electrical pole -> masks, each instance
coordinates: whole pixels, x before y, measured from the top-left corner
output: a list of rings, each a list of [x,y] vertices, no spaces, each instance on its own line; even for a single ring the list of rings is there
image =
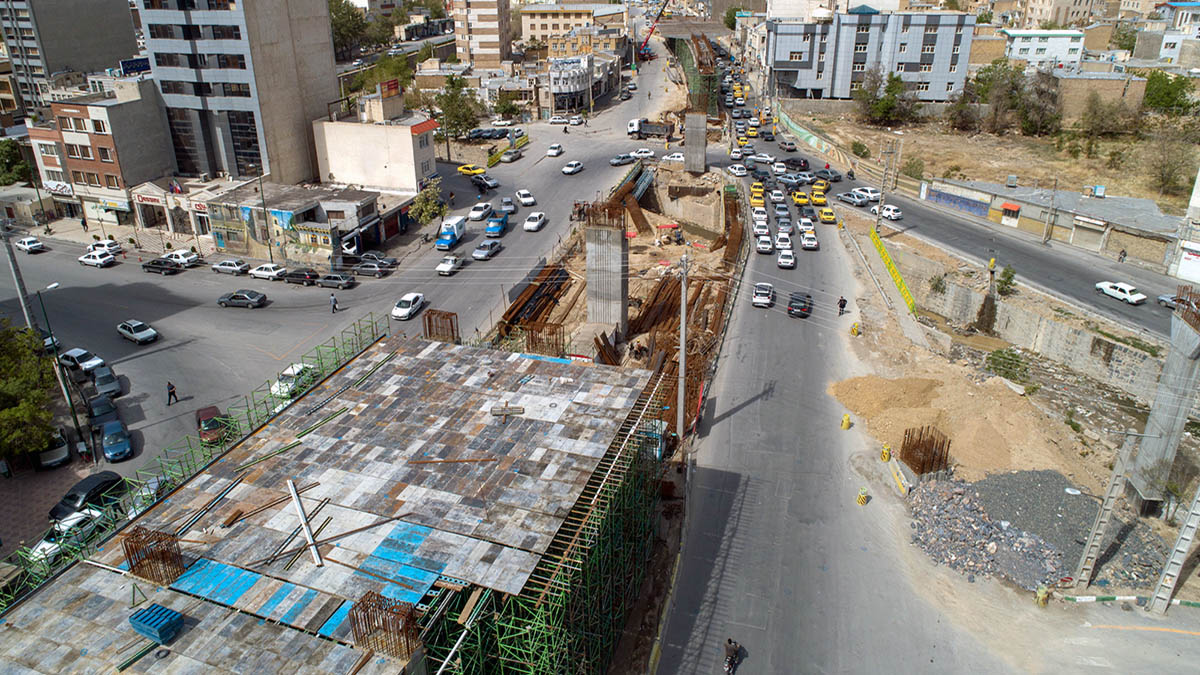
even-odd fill
[[[30,331],[36,334],[29,307],[27,292],[21,272],[17,263],[10,237],[11,220],[7,220],[3,223],[0,235],[3,239],[5,251],[7,255],[18,296],[19,301],[25,323]]]
[[[52,345],[55,371],[57,378],[71,414],[74,428],[79,441],[86,444],[87,440],[83,434],[71,393],[63,372],[63,366],[59,359],[59,351],[58,346],[59,342],[54,334],[50,323],[40,289],[37,295]],[[53,290],[59,286],[58,282],[54,282],[44,290]],[[98,463],[98,456],[92,451],[93,464]]]
[[[1054,179],[1054,186],[1051,195],[1051,207],[1047,214],[1041,243],[1045,244],[1050,240],[1052,232],[1052,228],[1056,219],[1056,208],[1057,178]]]
[[[680,304],[680,329],[678,357],[679,369],[677,387],[677,434],[678,442],[682,444],[684,436],[686,398],[686,361],[687,301],[687,270],[688,260],[686,254],[681,257],[680,265],[681,281]]]
[[[895,139],[890,139],[888,143],[888,150],[883,152],[888,158],[884,168],[884,173],[880,188],[880,199],[875,208],[877,210],[874,226],[875,233],[879,232],[883,216],[883,212],[886,201],[886,195],[888,191],[888,184],[894,169],[894,163],[896,159],[896,154],[895,147],[896,143]]]

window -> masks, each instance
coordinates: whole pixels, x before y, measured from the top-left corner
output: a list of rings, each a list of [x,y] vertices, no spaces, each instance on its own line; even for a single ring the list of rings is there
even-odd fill
[[[65,178],[62,171],[46,169],[45,176],[47,180],[59,182],[64,182]]]
[[[430,142],[429,140],[430,136],[427,132],[419,135],[418,140],[418,148],[425,148],[429,147]]]
[[[111,149],[103,146],[98,146],[97,151],[99,159],[103,162],[111,162],[113,161]]]
[[[789,52],[789,56],[788,61],[804,61],[804,52]]]
[[[225,83],[223,86],[223,95],[233,97],[250,97],[251,95],[248,83]]]
[[[77,159],[81,157],[80,153],[79,146],[72,144],[65,144],[66,152],[68,157]]]
[[[1163,44],[1163,49],[1169,50],[1173,50],[1177,48],[1177,43],[1173,42],[1168,42]]]
[[[852,65],[852,72],[865,72],[865,64],[857,63]]]
[[[1029,50],[1029,48],[1022,48],[1019,50],[1019,54],[1024,55],[1028,54]]]
[[[956,45],[952,47],[952,54],[959,54],[960,52],[960,46]]]
[[[1023,37],[1019,40],[1022,42],[1030,42],[1032,38],[1027,36],[1025,37]]]
[[[1069,55],[1070,54],[1078,54],[1080,49],[1076,48],[1072,48],[1068,50]]]
[[[1047,43],[1049,38],[1044,36],[1038,38],[1038,42],[1041,43]]]
[[[1035,53],[1039,55],[1044,55],[1046,52],[1046,48],[1037,48]]]
[[[48,143],[38,143],[37,145],[41,155],[46,156],[55,157],[58,155],[54,144]]]
[[[1072,37],[1069,42],[1076,43],[1077,43],[1081,41],[1081,37]]]
[[[98,134],[107,134],[107,129],[106,124],[101,120],[96,120],[92,120],[93,131]]]
[[[895,68],[896,72],[904,72],[905,67],[905,63],[897,63]]]
[[[926,34],[935,33],[937,32],[938,28],[936,25],[926,25],[924,31]]]
[[[922,52],[920,53],[927,54],[931,54],[935,53],[935,45],[929,44],[922,46]]]
[[[345,212],[341,210],[327,210],[326,213],[328,220],[345,220]]]
[[[57,119],[58,126],[60,130],[70,130],[72,127],[70,120],[70,118],[63,116],[59,116]]]
[[[421,163],[421,175],[424,176],[428,175],[430,172],[430,163],[428,160]]]
[[[820,39],[820,43],[825,44],[827,41],[827,36],[826,34],[822,34]]]
[[[905,53],[907,50],[907,43],[900,43],[899,46],[899,53]]]
[[[949,72],[952,73],[956,73],[957,69],[957,64],[951,64],[949,67]]]
[[[948,92],[953,91],[954,87],[954,83],[949,81],[946,85],[946,91]]]
[[[236,26],[229,26],[215,25],[211,27],[213,39],[222,39],[241,40],[240,28]],[[193,39],[199,39],[199,34]],[[184,26],[185,30],[190,26]]]
[[[921,64],[920,67],[920,72],[932,72],[932,64]]]
[[[105,174],[105,179],[106,187],[112,189],[119,189],[119,181],[117,176],[110,174]]]
[[[806,43],[811,42],[811,39],[812,35],[810,34],[804,34],[802,37],[802,41]]]
[[[867,44],[865,43],[855,44],[854,51],[856,53],[867,53]]]
[[[870,32],[870,25],[859,25],[856,29],[856,33],[861,34],[866,34]]]
[[[916,83],[916,91],[928,91],[930,86],[927,82]]]
[[[963,28],[961,25],[956,27],[956,34],[962,34],[963,30]]]
[[[88,185],[94,187],[100,187],[101,185],[99,175],[91,172],[86,172],[87,182]]]
[[[156,24],[150,24],[148,27],[149,38],[154,39],[174,39],[175,35],[174,27],[172,25]]]
[[[73,183],[81,185],[86,185],[86,179],[83,173],[78,171],[72,171],[71,174]]]

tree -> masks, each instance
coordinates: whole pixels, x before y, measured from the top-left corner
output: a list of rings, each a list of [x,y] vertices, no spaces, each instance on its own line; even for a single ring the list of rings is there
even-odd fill
[[[1132,52],[1136,46],[1137,32],[1134,26],[1128,23],[1121,23],[1116,26],[1113,31],[1110,40],[1110,44],[1117,49],[1124,50]]]
[[[852,92],[852,96],[858,104],[860,114],[868,123],[879,125],[895,125],[913,121],[918,117],[919,105],[900,77],[894,73],[890,73],[885,77],[878,67],[865,73],[860,87]]]
[[[1061,127],[1061,115],[1058,110],[1057,94],[1048,75],[1040,75],[1028,82],[1021,98],[1020,110],[1021,128],[1024,135],[1039,136],[1057,133]]]
[[[430,19],[434,20],[447,18],[444,7],[440,0],[418,0],[410,4],[414,7],[424,7],[430,11]]]
[[[1182,75],[1172,75],[1156,69],[1143,73],[1147,80],[1145,90],[1143,105],[1148,108],[1155,111],[1173,115],[1180,115],[1189,114],[1195,107],[1190,97],[1195,86],[1189,78]]]
[[[45,449],[52,434],[51,389],[55,384],[51,361],[42,354],[42,339],[12,325],[5,319],[0,321],[0,454],[9,456],[38,452]]]
[[[408,90],[405,94],[405,107],[411,110],[421,110],[434,117],[436,106],[435,96],[426,91],[413,88]]]
[[[978,129],[979,123],[979,115],[975,98],[976,94],[974,84],[969,81],[964,84],[964,89],[954,95],[944,111],[943,116],[947,124],[955,130],[972,132]]]
[[[1039,30],[1059,30],[1064,28],[1064,26],[1055,21],[1051,20],[1042,21],[1039,26]]]
[[[17,182],[29,182],[32,178],[32,170],[30,166],[23,158],[17,141],[10,139],[5,139],[0,142],[0,185],[10,185]]]
[[[381,47],[389,45],[394,38],[394,28],[392,23],[388,18],[380,17],[369,22],[365,28],[362,35],[362,42],[368,46]]]
[[[501,91],[498,102],[494,109],[495,113],[507,119],[514,117],[520,114],[520,109],[514,100],[515,94],[509,92]]]
[[[744,8],[737,6],[732,6],[726,9],[723,19],[724,25],[730,30],[735,30],[736,28],[737,13],[744,10]]]
[[[462,137],[475,126],[480,116],[479,103],[466,89],[466,80],[459,75],[447,75],[443,91],[435,96],[436,105],[442,112],[440,123],[447,142],[447,159],[450,154],[449,139]]]
[[[925,168],[923,159],[917,157],[911,157],[906,159],[900,170],[900,174],[919,180],[923,178]]]
[[[435,178],[422,189],[415,198],[409,210],[409,215],[420,224],[424,225],[432,220],[444,217],[448,211],[448,205],[442,200],[440,188],[441,178]]]
[[[348,0],[328,0],[335,53],[346,55],[360,43],[367,28],[368,22],[363,12]]]
[[[1147,164],[1147,171],[1152,187],[1158,190],[1159,194],[1178,193],[1186,180],[1195,173],[1195,147],[1171,135],[1160,133],[1150,142],[1146,152]]]
[[[974,79],[974,91],[978,101],[986,101],[989,105],[989,112],[984,121],[985,128],[991,133],[1000,134],[1004,133],[1012,123],[1012,112],[1021,108],[1025,78],[1023,72],[1012,66],[1004,59],[998,59],[980,70]]]
[[[1091,141],[1098,138],[1115,135],[1127,130],[1133,123],[1133,113],[1120,101],[1104,102],[1096,91],[1089,93],[1079,120],[1078,125],[1083,135]]]
[[[425,42],[419,52],[416,58],[416,63],[421,63],[429,59],[434,58],[435,55],[433,45],[429,42]]]
[[[406,87],[411,81],[413,77],[413,72],[405,56],[386,56],[381,58],[370,68],[365,69],[356,76],[351,85],[351,90],[357,91],[374,89],[377,84],[394,79],[399,80],[400,87]]]
[[[977,24],[990,24],[993,19],[993,12],[989,10],[981,11],[977,16]]]

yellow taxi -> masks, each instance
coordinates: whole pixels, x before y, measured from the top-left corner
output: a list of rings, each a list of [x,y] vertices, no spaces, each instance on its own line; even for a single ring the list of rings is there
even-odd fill
[[[830,208],[823,208],[818,211],[818,217],[822,223],[836,223],[836,217],[834,211]]]
[[[482,174],[486,172],[486,169],[477,165],[471,164],[458,166],[457,170],[460,175],[471,176]]]
[[[791,194],[794,205],[804,205],[809,204],[809,196],[805,192],[801,191],[796,191]]]
[[[819,179],[812,184],[812,191],[818,191],[824,193],[828,191],[830,184],[827,180],[823,179]]]
[[[758,132],[757,128],[753,127],[749,127],[745,132],[746,137],[750,138],[754,138],[758,137]]]
[[[828,204],[827,199],[824,193],[820,192],[814,190],[811,196],[810,203],[815,206],[824,206]]]
[[[737,140],[738,147],[747,145],[750,141],[744,136],[738,136]]]
[[[765,193],[765,185],[761,182],[755,182],[751,184],[750,189],[751,194],[762,195]]]
[[[749,201],[752,207],[761,207],[765,206],[765,201],[764,196],[761,192],[757,194],[751,194]]]

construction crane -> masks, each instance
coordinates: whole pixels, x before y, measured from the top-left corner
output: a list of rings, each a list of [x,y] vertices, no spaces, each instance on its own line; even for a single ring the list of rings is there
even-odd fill
[[[641,45],[637,53],[637,59],[643,61],[652,60],[654,57],[653,51],[649,49],[648,44],[656,29],[656,28],[664,13],[668,4],[669,0],[663,0],[658,12],[645,39]]]

